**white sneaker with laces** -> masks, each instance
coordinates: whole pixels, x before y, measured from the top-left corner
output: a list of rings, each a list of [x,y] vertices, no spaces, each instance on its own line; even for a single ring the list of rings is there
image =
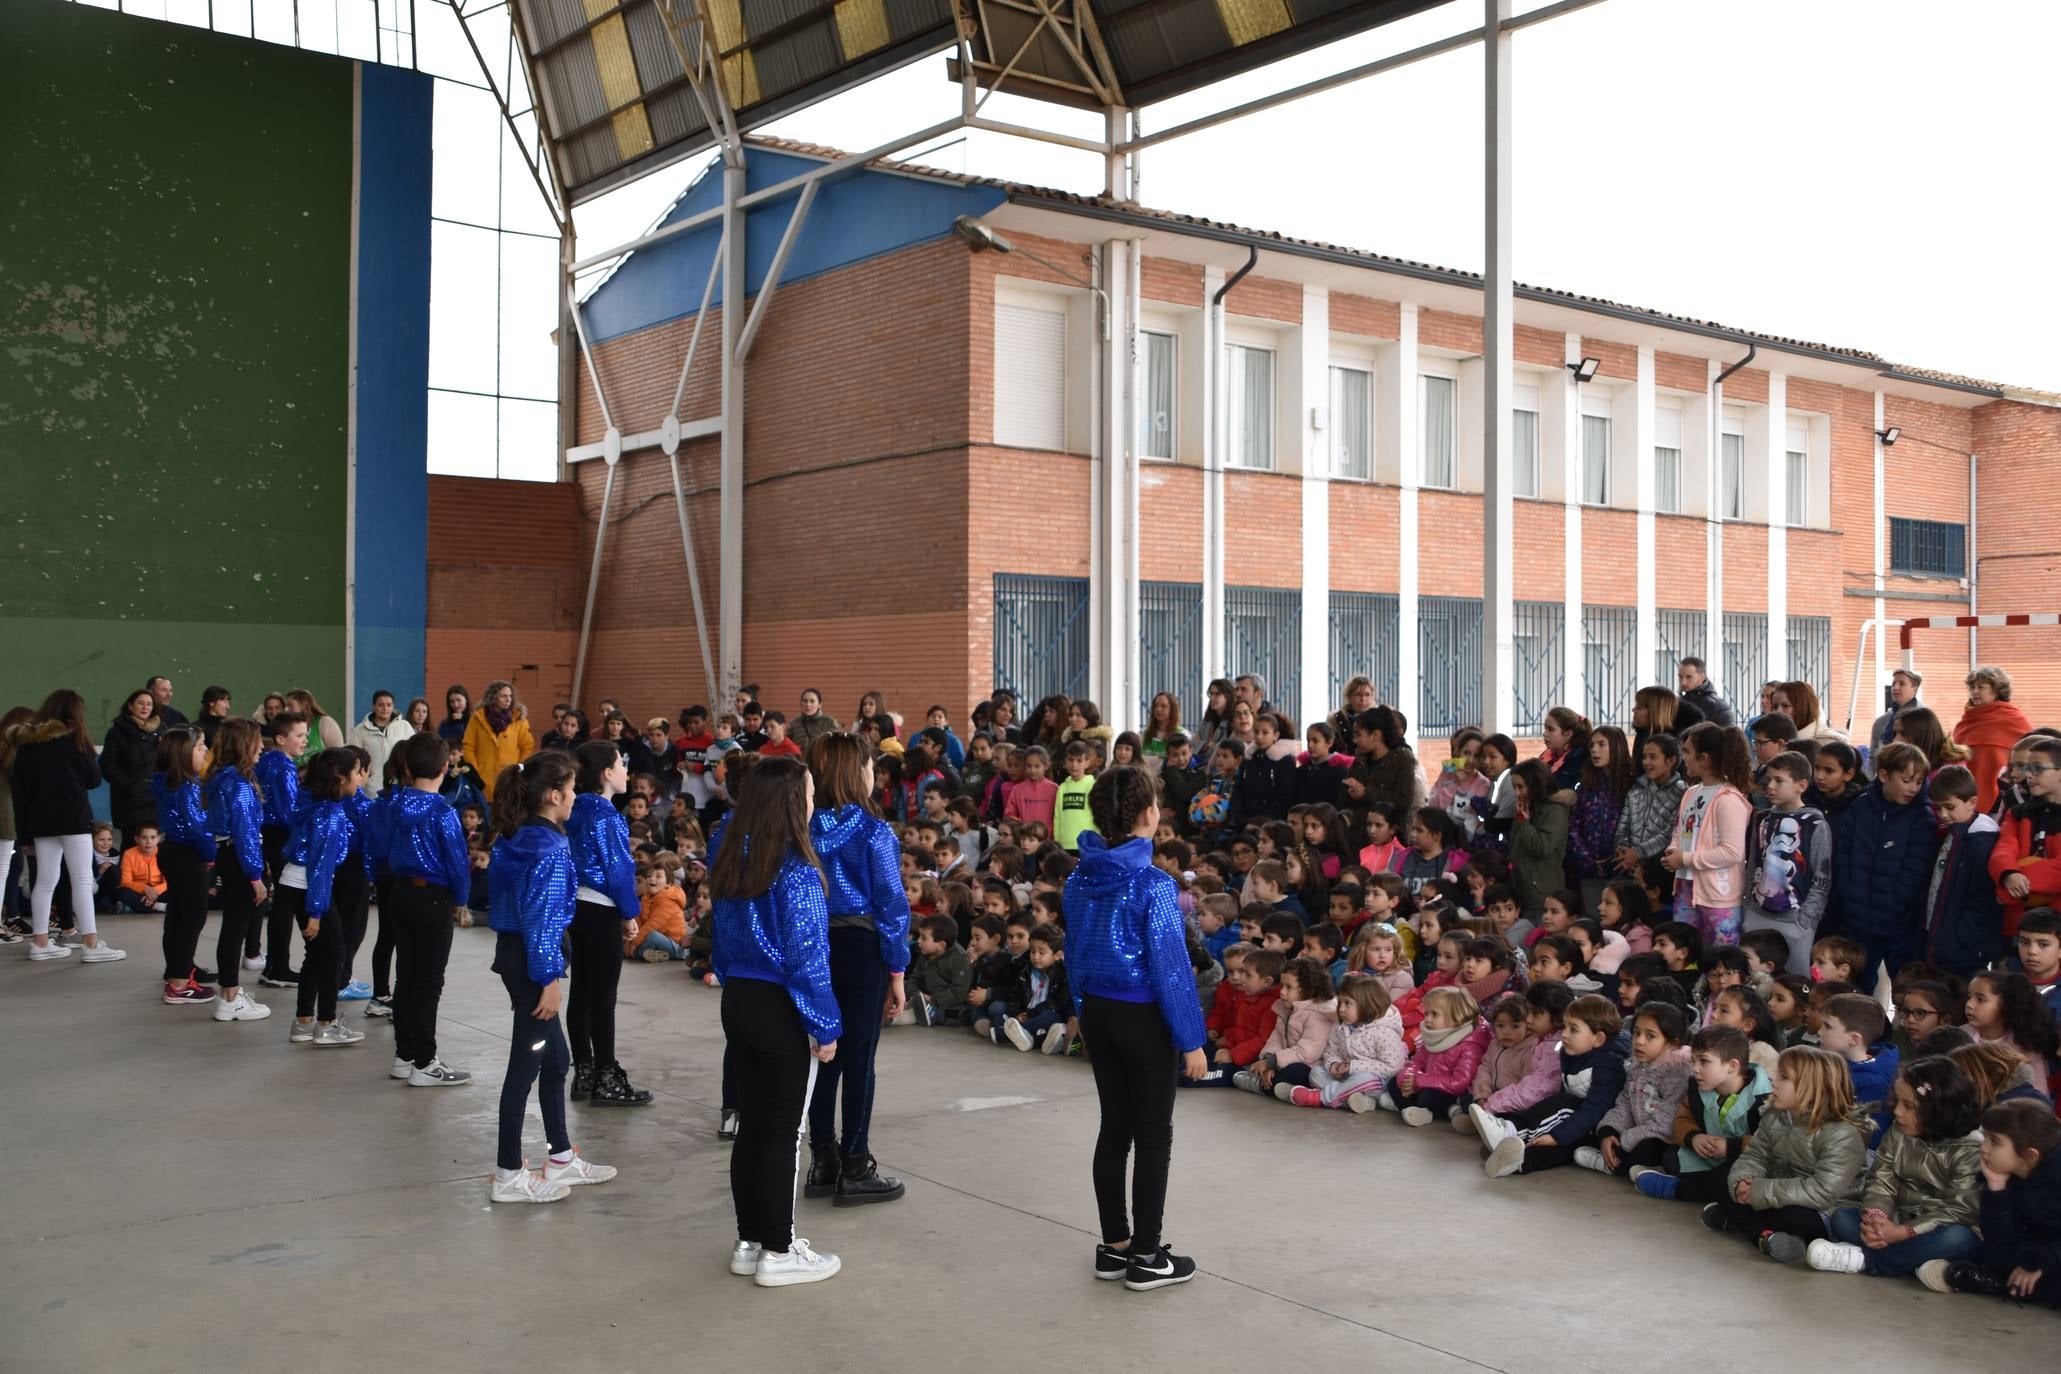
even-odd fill
[[[472,1076],[469,1072],[453,1068],[436,1059],[426,1067],[413,1069],[408,1080],[410,1086],[458,1086],[469,1082]]]
[[[1513,1175],[1521,1171],[1525,1155],[1525,1144],[1521,1136],[1513,1132],[1496,1143],[1483,1163],[1483,1170],[1488,1178],[1497,1179]]]
[[[1860,1246],[1823,1239],[1810,1241],[1806,1254],[1807,1264],[1814,1270],[1839,1273],[1858,1274],[1865,1271],[1865,1252]]]
[[[496,1203],[546,1203],[562,1200],[570,1194],[570,1187],[563,1183],[549,1183],[539,1174],[524,1167],[511,1179],[503,1180],[497,1171],[490,1183],[490,1201]]]
[[[1601,1173],[1612,1172],[1600,1148],[1589,1146],[1583,1146],[1576,1149],[1573,1155],[1573,1162],[1580,1167]]]
[[[1468,1109],[1469,1116],[1482,1143],[1492,1149],[1503,1140],[1517,1134],[1517,1128],[1506,1121],[1490,1113],[1478,1104],[1471,1104]]]
[[[1020,1051],[1029,1052],[1033,1047],[1033,1040],[1030,1032],[1014,1017],[1004,1019],[1002,1030],[1008,1041]]]
[[[570,1160],[562,1164],[548,1160],[543,1175],[547,1183],[568,1185],[597,1184],[608,1182],[617,1176],[618,1171],[615,1167],[590,1163],[575,1150]]]
[[[232,990],[231,995],[220,999],[213,1010],[213,1019],[219,1022],[263,1020],[272,1014],[272,1009],[252,998],[247,991],[239,987]]]
[[[1401,1114],[1404,1123],[1413,1127],[1422,1127],[1429,1124],[1433,1118],[1432,1113],[1426,1108],[1414,1105],[1404,1109]]]
[[[82,963],[96,963],[121,961],[127,957],[126,952],[110,945],[102,939],[93,945],[83,947],[79,950]]]
[[[265,962],[262,954],[257,956],[246,958],[241,961],[243,969],[253,971],[261,971],[264,967]]]
[[[841,1263],[835,1254],[816,1254],[804,1238],[795,1237],[786,1253],[763,1252],[754,1275],[754,1282],[759,1286],[774,1287],[817,1282],[831,1278],[840,1271]]]
[[[412,1061],[396,1056],[393,1061],[389,1071],[390,1078],[398,1080],[409,1080],[415,1071]]]
[[[71,957],[74,949],[63,944],[57,938],[51,937],[46,944],[38,945],[31,943],[28,958],[33,961],[55,960]]]
[[[740,1240],[734,1244],[730,1259],[730,1272],[735,1275],[749,1277],[756,1273],[764,1249],[759,1243]]]
[[[312,1020],[304,1022],[296,1018],[290,1027],[289,1042],[297,1044],[311,1043],[315,1038],[317,1031],[316,1025]]]
[[[319,1024],[313,1038],[314,1047],[336,1047],[353,1045],[364,1040],[365,1035],[344,1025],[339,1020]]]

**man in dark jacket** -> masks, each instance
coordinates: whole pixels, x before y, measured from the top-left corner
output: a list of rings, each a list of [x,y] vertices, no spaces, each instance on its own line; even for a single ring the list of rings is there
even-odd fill
[[[1933,813],[1926,795],[1926,758],[1916,747],[1894,742],[1879,754],[1877,780],[1837,818],[1834,842],[1832,901],[1839,909],[1845,933],[1863,946],[1868,959],[1859,987],[1872,990],[1876,968],[1883,965],[1892,980],[1903,965],[1917,958],[1922,939],[1929,879],[1940,846]]]
[[[1708,679],[1705,662],[1700,657],[1688,656],[1680,660],[1678,666],[1679,697],[1695,708],[1701,719],[1723,726],[1730,726],[1737,723],[1736,711]]]
[[[169,678],[159,675],[147,680],[146,689],[150,691],[156,704],[156,713],[165,728],[189,725],[189,718],[172,705],[174,690]]]

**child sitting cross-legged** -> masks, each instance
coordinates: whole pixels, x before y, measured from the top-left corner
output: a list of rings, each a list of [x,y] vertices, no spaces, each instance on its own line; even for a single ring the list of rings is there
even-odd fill
[[[894,1018],[894,1024],[932,1026],[955,1023],[964,1018],[974,970],[966,952],[956,943],[957,923],[950,915],[931,915],[917,921],[917,949],[907,971],[908,1000],[903,1012]]]
[[[1765,1073],[1751,1062],[1751,1043],[1744,1032],[1732,1026],[1711,1026],[1697,1032],[1690,1042],[1694,1083],[1679,1101],[1672,1137],[1678,1147],[1667,1169],[1652,1168],[1633,1172],[1634,1185],[1647,1196],[1709,1204],[1723,1198],[1728,1170],[1758,1125],[1764,1103],[1773,1088]]]
[[[1319,1065],[1337,1020],[1334,987],[1327,967],[1317,959],[1304,957],[1290,960],[1280,976],[1280,995],[1274,1007],[1275,1022],[1258,1058],[1247,1070],[1233,1075],[1233,1086],[1257,1093],[1273,1093],[1277,1079],[1307,1087],[1311,1068]]]
[[[1980,1253],[1965,1260],[1930,1260],[1918,1268],[1918,1278],[1936,1291],[1984,1294],[2061,1307],[2061,1155],[2061,1124],[2043,1102],[2021,1099],[1996,1103],[1983,1114],[1980,1164],[1983,1183],[1979,1205]]]
[[[975,976],[968,1000],[971,1011],[968,1022],[974,1033],[1000,1043],[1000,1022],[1022,1005],[1027,989],[1030,966],[1030,942],[1033,923],[1027,913],[1013,911],[1002,920],[1002,945],[990,951],[980,949],[980,923],[976,922],[975,945]]]
[[[1728,1172],[1724,1198],[1703,1208],[1704,1225],[1740,1235],[1777,1262],[1790,1263],[1804,1257],[1809,1243],[1829,1237],[1829,1216],[1835,1209],[1853,1205],[1866,1161],[1867,1118],[1856,1109],[1847,1067],[1841,1057],[1814,1046],[1794,1046],[1781,1053],[1766,1113]]]
[[[1979,1136],[1980,1107],[1971,1079],[1949,1059],[1930,1056],[1903,1066],[1893,1086],[1893,1122],[1864,1178],[1858,1207],[1841,1207],[1830,1216],[1831,1239],[1812,1240],[1805,1255],[1811,1267],[1821,1271],[1892,1276],[1911,1275],[1928,1261],[1968,1259],[1980,1253],[1981,1241],[1975,1232],[1982,1184]]]
[[[1022,1053],[1039,1046],[1048,1055],[1064,1054],[1070,1041],[1069,1020],[1074,1013],[1064,960],[1065,932],[1060,926],[1047,922],[1037,925],[1030,933],[1027,970],[1022,979],[1022,1005],[1003,1018],[993,1037],[998,1045],[1005,1039]]]
[[[676,855],[662,851],[654,862],[638,870],[640,913],[637,920],[625,926],[625,955],[651,962],[687,959],[688,947],[685,889],[675,880],[683,865]]]
[[[1278,951],[1253,948],[1239,956],[1237,945],[1227,952],[1227,971],[1223,987],[1230,990],[1206,1019],[1210,1068],[1201,1079],[1180,1079],[1184,1086],[1233,1086],[1233,1076],[1257,1061],[1273,1028],[1275,1007],[1281,995],[1280,981],[1287,961]]]
[[[1507,1118],[1491,1115],[1480,1103],[1469,1107],[1477,1133],[1490,1151],[1482,1167],[1491,1179],[1556,1167],[1572,1161],[1574,1149],[1590,1142],[1603,1117],[1615,1103],[1625,1081],[1625,1064],[1613,1042],[1623,1026],[1619,1010],[1604,998],[1594,995],[1577,998],[1566,1011],[1560,1057],[1561,1083],[1559,1091],[1533,1107]]]
[[[1342,981],[1337,990],[1336,1017],[1320,1063],[1309,1068],[1307,1085],[1293,1084],[1287,1071],[1278,1076],[1274,1095],[1297,1106],[1341,1108],[1363,1113],[1373,1111],[1386,1084],[1400,1071],[1407,1058],[1400,1019],[1381,980],[1367,974],[1351,974]]]
[[[1450,1112],[1468,1092],[1490,1040],[1490,1027],[1479,1017],[1479,1003],[1464,987],[1444,986],[1431,989],[1422,999],[1423,1016],[1418,1047],[1379,1100],[1377,1105],[1401,1112],[1407,1125],[1422,1126]]]
[[[1597,1128],[1597,1145],[1576,1148],[1574,1163],[1599,1172],[1621,1175],[1660,1166],[1672,1149],[1677,1109],[1682,1105],[1691,1074],[1686,1019],[1681,1010],[1663,1001],[1649,1001],[1639,1006],[1632,1017],[1631,1050],[1623,1089]]]
[[[1563,983],[1535,983],[1522,994],[1508,993],[1493,1004],[1491,1019],[1494,1037],[1477,1070],[1468,1096],[1448,1111],[1448,1117],[1457,1132],[1468,1134],[1474,1131],[1473,1118],[1464,1107],[1478,1101],[1492,1114],[1500,1116],[1523,1111],[1546,1099],[1560,1088],[1559,1053],[1563,1016],[1576,997]]]

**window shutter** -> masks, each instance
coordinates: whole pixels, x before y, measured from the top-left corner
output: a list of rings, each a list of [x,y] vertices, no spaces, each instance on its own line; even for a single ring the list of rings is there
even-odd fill
[[[1066,445],[1066,312],[1000,302],[996,308],[994,442],[1003,446],[1062,451]]]

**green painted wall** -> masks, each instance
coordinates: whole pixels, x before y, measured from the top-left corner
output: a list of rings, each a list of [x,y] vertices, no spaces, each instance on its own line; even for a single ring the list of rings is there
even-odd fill
[[[189,716],[210,681],[230,687],[237,711],[251,711],[265,691],[303,685],[343,718],[345,576],[353,71],[348,61],[49,0],[0,3],[0,129],[6,130],[8,175],[0,209],[0,653],[0,710],[70,685],[86,695],[96,736],[127,691],[155,672],[170,675]]]

